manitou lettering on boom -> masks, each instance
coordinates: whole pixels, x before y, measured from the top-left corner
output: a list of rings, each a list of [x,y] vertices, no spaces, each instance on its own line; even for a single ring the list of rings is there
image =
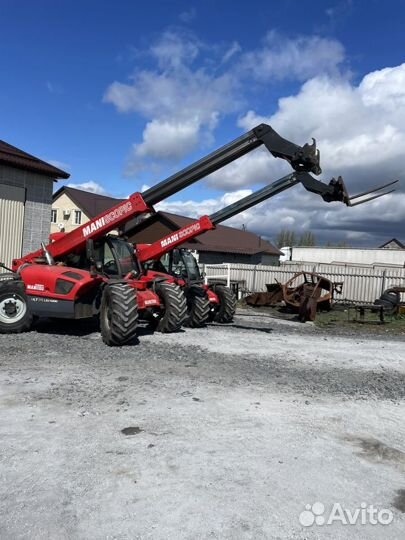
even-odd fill
[[[113,223],[123,215],[129,213],[132,209],[132,205],[130,201],[128,201],[122,205],[113,211],[112,211],[91,223],[91,224],[82,228],[83,236],[85,237],[89,235],[93,232],[97,230],[106,225]]]

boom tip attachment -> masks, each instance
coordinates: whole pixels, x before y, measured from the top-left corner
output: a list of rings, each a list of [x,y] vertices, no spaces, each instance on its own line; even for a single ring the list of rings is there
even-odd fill
[[[396,188],[390,189],[381,193],[376,193],[387,188],[393,186],[400,181],[396,180],[355,195],[351,197],[348,196],[346,189],[345,190],[345,194],[346,196],[343,202],[345,202],[346,205],[351,207],[366,203],[394,192]],[[361,199],[363,197],[367,197],[354,203],[353,201],[357,199]]]

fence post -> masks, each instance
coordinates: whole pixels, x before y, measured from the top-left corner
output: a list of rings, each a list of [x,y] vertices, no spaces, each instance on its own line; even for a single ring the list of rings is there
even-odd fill
[[[386,276],[387,270],[386,272],[385,268],[382,274],[382,279],[381,292],[381,296],[385,290],[386,286]]]
[[[255,292],[256,292],[256,281],[257,269],[257,265],[255,265],[253,270],[252,287],[252,291]]]
[[[230,263],[227,263],[227,286],[229,289],[231,280],[230,278],[231,274]]]

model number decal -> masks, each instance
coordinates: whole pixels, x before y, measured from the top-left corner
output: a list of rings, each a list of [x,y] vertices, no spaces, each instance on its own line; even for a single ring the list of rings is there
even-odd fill
[[[30,300],[33,302],[51,303],[57,303],[60,302],[56,299],[47,298],[41,297],[30,297]]]

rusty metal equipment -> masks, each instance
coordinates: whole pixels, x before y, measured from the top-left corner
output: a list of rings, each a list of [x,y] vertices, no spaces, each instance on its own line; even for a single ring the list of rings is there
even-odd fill
[[[252,294],[245,299],[247,304],[253,306],[274,306],[283,302],[289,307],[298,312],[299,320],[303,322],[315,320],[317,310],[330,310],[332,306],[335,293],[340,294],[342,291],[343,282],[334,282],[319,274],[311,272],[298,272],[285,283],[280,283],[266,284],[267,291]]]
[[[311,272],[298,272],[289,280],[285,283],[281,285],[283,293],[283,297],[285,304],[298,311],[299,319],[301,322],[314,321],[318,310],[329,311],[332,307],[335,293],[341,294],[343,285],[343,282],[334,282],[319,274]]]

